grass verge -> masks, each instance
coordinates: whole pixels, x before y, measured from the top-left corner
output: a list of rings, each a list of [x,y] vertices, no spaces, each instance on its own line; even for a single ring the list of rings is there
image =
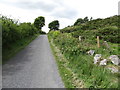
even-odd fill
[[[14,43],[11,43],[8,48],[3,48],[2,51],[2,64],[5,64],[8,60],[14,56],[21,50],[26,47],[29,43],[35,39],[39,34],[35,34],[34,36],[27,37],[23,39],[19,40]]]
[[[69,67],[68,64],[70,63],[68,61],[60,51],[58,47],[56,47],[52,41],[52,39],[51,41],[49,37],[49,40],[50,44],[54,57],[55,55],[55,59],[56,61],[58,66],[59,72],[62,78],[62,82],[63,81],[66,88],[84,88],[84,86],[83,81],[79,79],[78,75],[73,72]]]
[[[81,43],[79,44],[75,41],[78,41],[72,37],[68,37],[68,34],[61,34],[57,37],[54,37],[53,39],[52,35],[49,34],[49,40],[53,49],[54,54],[56,58],[59,68],[60,73],[64,82],[66,88],[77,88],[75,87],[83,88],[81,87],[88,88],[93,88],[91,87],[98,88],[117,88],[118,86],[118,76],[116,76],[110,72],[110,71],[103,67],[98,65],[94,65],[93,62],[93,56],[87,55],[86,52],[88,49],[87,45],[83,45],[87,43]],[[101,51],[102,54],[101,48],[100,48],[97,53]],[[58,50],[56,49],[57,47],[58,49]]]

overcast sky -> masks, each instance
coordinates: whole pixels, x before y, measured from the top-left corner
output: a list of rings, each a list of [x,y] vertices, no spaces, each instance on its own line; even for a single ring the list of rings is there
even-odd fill
[[[43,27],[43,31],[49,32],[48,31],[49,29],[47,28],[49,23],[54,20],[59,20],[60,22],[60,28],[61,28],[65,27],[69,25],[73,25],[77,18],[83,18],[87,16],[90,18],[91,17],[93,17],[93,19],[100,18],[104,18],[116,15],[118,14],[118,4],[119,0],[0,0],[0,14],[16,19],[19,19],[21,23],[22,22],[31,22],[33,23],[35,18],[37,18],[39,16],[44,16],[46,21],[46,26]]]

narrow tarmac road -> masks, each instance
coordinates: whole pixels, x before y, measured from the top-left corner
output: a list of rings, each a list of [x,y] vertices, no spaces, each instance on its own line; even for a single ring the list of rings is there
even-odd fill
[[[3,71],[2,74],[3,75],[2,79],[2,87],[5,88],[64,88],[64,86],[60,76],[58,72],[58,69],[50,48],[49,42],[47,36],[48,35],[41,35],[32,42],[23,50],[20,52],[14,57],[10,60],[4,65],[3,64],[2,71]]]

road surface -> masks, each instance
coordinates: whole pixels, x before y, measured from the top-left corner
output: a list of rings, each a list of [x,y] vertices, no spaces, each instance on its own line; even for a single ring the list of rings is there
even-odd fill
[[[25,49],[21,51],[14,57],[10,60],[4,65],[3,64],[2,71],[3,71],[2,74],[3,75],[2,79],[2,87],[5,88],[64,88],[64,86],[60,76],[58,72],[58,69],[50,48],[49,42],[47,36],[48,35],[40,35],[40,36],[30,43]]]

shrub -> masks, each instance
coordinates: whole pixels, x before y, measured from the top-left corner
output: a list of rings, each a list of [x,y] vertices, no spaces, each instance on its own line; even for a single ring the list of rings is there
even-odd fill
[[[56,38],[60,33],[60,31],[52,31],[48,33],[54,38]]]
[[[10,44],[10,43],[14,43],[18,40],[31,36],[35,34],[36,33],[38,33],[36,28],[35,28],[33,24],[29,23],[18,23],[14,20],[6,17],[5,16],[1,16],[0,19],[0,20],[2,24],[2,43],[3,49],[8,47]]]
[[[101,40],[102,39],[106,41],[108,41],[114,43],[120,43],[119,34],[119,33],[118,29],[119,31],[118,27],[114,26],[108,26],[110,27],[106,27],[104,28],[99,30],[97,35],[101,36]]]

